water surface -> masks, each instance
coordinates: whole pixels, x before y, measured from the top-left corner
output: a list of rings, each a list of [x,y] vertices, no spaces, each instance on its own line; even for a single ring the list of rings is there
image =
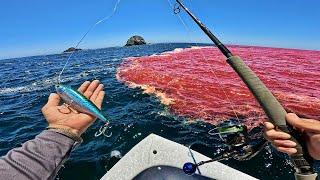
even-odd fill
[[[226,91],[231,99],[237,99],[234,103],[239,105],[252,103],[255,109],[253,100],[231,70],[227,68],[222,56],[213,49],[207,48],[203,49],[203,53],[208,55],[208,59],[202,61],[196,49],[191,50],[172,55],[147,57],[151,55],[173,50],[177,48],[189,48],[196,44],[156,44],[134,47],[121,47],[82,51],[75,54],[62,79],[64,83],[76,87],[86,80],[98,79],[105,84],[106,97],[103,106],[103,112],[109,115],[112,120],[110,130],[114,135],[110,138],[101,137],[95,138],[94,134],[103,123],[98,120],[83,136],[85,142],[73,152],[71,157],[60,171],[58,177],[60,179],[100,179],[118,160],[109,157],[112,150],[119,150],[123,156],[136,144],[149,134],[154,133],[185,145],[200,143],[211,149],[202,150],[209,156],[221,147],[221,141],[216,137],[209,136],[207,132],[212,128],[215,121],[225,117],[233,117],[233,113],[219,115],[217,119],[213,120],[212,112],[228,112],[229,110],[225,103],[223,94],[218,93],[219,97],[211,94],[213,90],[218,91],[215,80],[207,69],[215,70]],[[39,56],[0,60],[0,155],[4,155],[11,149],[32,138],[43,130],[47,125],[41,113],[40,109],[46,102],[48,94],[53,91],[57,75],[64,64],[68,54],[57,54],[55,55]],[[277,89],[279,84],[286,82],[290,88],[282,90],[279,85],[279,92],[288,90],[290,96],[283,99],[292,98],[298,108],[291,106],[288,107],[314,117],[319,111],[311,112],[309,107],[318,107],[319,90],[314,87],[319,87],[319,71],[315,65],[319,63],[320,52],[314,51],[309,51],[240,47],[235,47],[231,50],[243,57],[249,65],[261,75],[265,74],[273,83],[266,82],[273,89]],[[292,178],[293,169],[284,159],[265,149],[256,157],[249,161],[239,162],[232,160],[222,162],[255,177],[263,179],[285,179]],[[128,87],[129,82],[151,85],[176,101],[174,105],[164,105],[156,96],[143,93],[141,89]],[[139,57],[146,56],[145,58],[131,59],[141,61],[137,73],[130,80],[124,73],[121,77],[122,81],[117,81],[117,75],[123,67],[130,67],[131,61],[123,60],[129,57]],[[205,108],[212,105],[212,109],[199,113],[198,114],[199,104]],[[170,80],[169,75],[174,75],[185,84]],[[247,117],[255,117],[261,113],[258,109],[254,114]],[[169,59],[176,63],[174,68],[170,67]],[[221,103],[221,110],[217,109],[216,102]],[[305,102],[309,108],[300,109]],[[271,54],[275,57],[282,57],[275,60],[270,58]],[[315,101],[307,102],[304,98],[308,98]],[[240,88],[239,92],[232,92],[236,88]],[[192,98],[185,104],[186,97]],[[195,58],[190,58],[190,51]],[[243,113],[244,120],[247,114]],[[158,73],[165,70],[162,75]],[[239,112],[246,112],[245,109]],[[205,112],[208,116],[203,116]]]

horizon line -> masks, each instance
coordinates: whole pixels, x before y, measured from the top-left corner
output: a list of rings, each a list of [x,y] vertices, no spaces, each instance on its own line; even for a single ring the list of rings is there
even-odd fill
[[[284,49],[302,50],[309,51],[320,51],[320,49],[316,48],[314,49],[310,48],[305,48],[289,47],[277,46],[261,45],[257,44],[249,45],[245,43],[238,44],[226,43],[224,44],[227,46],[238,46],[257,47],[269,48]],[[64,52],[60,52],[60,54],[57,50],[57,52],[53,52],[49,54],[43,53],[42,55],[41,53],[32,55],[25,55],[13,57],[4,58],[0,58],[0,61],[5,60],[15,59],[20,58],[34,57],[39,56],[48,56],[53,55],[64,54]],[[210,44],[215,46],[214,43],[210,42],[157,42],[155,43],[148,43],[145,45],[160,44],[168,44],[172,43],[181,44],[203,44],[201,45],[208,44],[208,45]],[[93,48],[80,49],[83,50],[94,50],[110,48],[121,47],[126,47],[122,45],[117,45],[115,46],[110,46]],[[70,48],[74,46],[69,47]]]

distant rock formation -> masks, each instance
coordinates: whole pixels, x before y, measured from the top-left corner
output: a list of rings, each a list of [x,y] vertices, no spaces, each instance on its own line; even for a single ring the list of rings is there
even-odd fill
[[[136,35],[134,36],[133,36],[130,38],[128,40],[125,46],[129,46],[140,45],[146,44],[145,40],[140,36]]]
[[[62,52],[64,53],[76,51],[79,51],[83,49],[73,48],[75,47],[71,47],[66,50]]]

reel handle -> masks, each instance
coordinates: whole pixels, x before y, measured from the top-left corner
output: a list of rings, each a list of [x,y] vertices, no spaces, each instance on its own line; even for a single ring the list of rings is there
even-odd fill
[[[197,165],[193,163],[189,162],[188,162],[183,165],[183,169],[184,173],[188,175],[192,175],[195,174],[195,173],[197,169]]]

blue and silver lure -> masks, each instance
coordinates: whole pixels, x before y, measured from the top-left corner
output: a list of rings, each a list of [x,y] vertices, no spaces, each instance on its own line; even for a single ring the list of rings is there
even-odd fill
[[[100,128],[98,132],[96,132],[95,136],[99,136],[103,134],[105,136],[109,137],[112,135],[106,135],[105,132],[106,131],[108,127],[109,121],[102,113],[100,109],[87,98],[81,94],[77,91],[68,86],[60,84],[59,84],[55,86],[56,90],[56,91],[63,101],[71,107],[76,110],[83,113],[89,114],[105,122],[106,124]]]
[[[72,89],[71,87],[60,84],[58,85],[56,85],[56,91],[65,103],[69,105],[76,110],[83,113],[89,114],[100,119],[105,122],[108,122],[107,118],[104,116],[97,106],[84,96],[78,92]]]

